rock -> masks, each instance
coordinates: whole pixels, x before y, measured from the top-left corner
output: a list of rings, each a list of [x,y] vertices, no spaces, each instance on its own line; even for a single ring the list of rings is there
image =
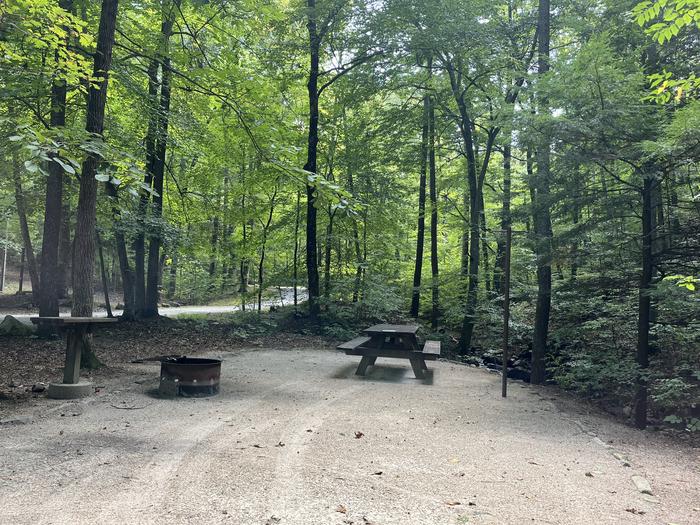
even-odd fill
[[[648,495],[653,496],[653,492],[652,491],[651,486],[647,479],[641,476],[632,476],[632,481],[637,489],[640,493]]]
[[[660,501],[657,497],[646,494],[643,494],[642,497],[643,500],[650,503],[660,503]]]
[[[510,368],[507,373],[508,378],[524,381],[529,383],[531,375],[529,371],[522,368]]]
[[[32,327],[24,324],[11,315],[6,315],[4,320],[0,324],[0,335],[11,336],[27,336],[32,335],[34,331]]]
[[[32,416],[26,415],[20,415],[0,420],[0,426],[5,425],[17,425],[32,424],[33,420]]]
[[[39,383],[34,384],[31,389],[32,392],[36,393],[40,393],[45,391],[47,387],[44,383],[39,382]]]

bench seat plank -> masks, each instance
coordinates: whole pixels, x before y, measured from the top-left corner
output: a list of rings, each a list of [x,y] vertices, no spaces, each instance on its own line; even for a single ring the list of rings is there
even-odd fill
[[[365,336],[361,336],[353,339],[342,344],[337,346],[338,351],[339,350],[352,351],[363,345],[371,340],[371,337]],[[355,355],[364,355],[362,354],[352,354]]]
[[[441,351],[441,342],[437,341],[427,340],[424,345],[423,349],[423,353],[427,355],[435,355],[439,356]]]

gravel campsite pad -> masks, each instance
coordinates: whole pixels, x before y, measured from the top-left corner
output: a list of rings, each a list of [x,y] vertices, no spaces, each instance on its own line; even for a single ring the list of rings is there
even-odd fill
[[[627,428],[549,390],[513,382],[508,399],[500,398],[500,378],[483,370],[437,361],[426,379],[415,380],[407,363],[381,361],[363,378],[354,376],[357,360],[327,349],[297,348],[289,351],[271,348],[209,355],[224,358],[220,395],[196,399],[161,399],[152,394],[158,383],[158,363],[128,364],[117,377],[105,378],[98,393],[87,400],[64,402],[40,398],[23,413],[6,414],[0,426],[0,523],[98,523],[371,524],[557,523],[566,524],[616,523],[691,524],[700,522],[700,451],[657,435]]]

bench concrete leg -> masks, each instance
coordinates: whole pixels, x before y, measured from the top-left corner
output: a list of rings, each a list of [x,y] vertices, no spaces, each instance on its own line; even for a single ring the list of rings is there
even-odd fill
[[[77,331],[69,331],[67,335],[67,341],[66,358],[64,368],[64,373],[63,384],[77,384],[79,381],[80,368],[81,362],[82,339],[80,331],[76,330]]]
[[[421,379],[425,378],[424,370],[427,370],[424,360],[419,358],[411,358],[410,360],[412,368],[416,378]]]
[[[356,375],[364,376],[368,367],[369,366],[374,364],[376,357],[363,356],[357,369]]]

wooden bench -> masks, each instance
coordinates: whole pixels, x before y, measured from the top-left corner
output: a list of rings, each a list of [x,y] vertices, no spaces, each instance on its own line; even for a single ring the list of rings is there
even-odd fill
[[[440,353],[441,345],[439,341],[427,341],[420,351],[415,334],[418,327],[411,325],[406,326],[400,325],[377,325],[364,331],[369,336],[361,336],[339,345],[337,349],[342,350],[348,355],[362,356],[361,361],[355,375],[365,375],[367,368],[375,364],[377,357],[409,359],[416,378],[421,379],[425,377],[424,371],[428,370],[425,360],[438,360]]]

